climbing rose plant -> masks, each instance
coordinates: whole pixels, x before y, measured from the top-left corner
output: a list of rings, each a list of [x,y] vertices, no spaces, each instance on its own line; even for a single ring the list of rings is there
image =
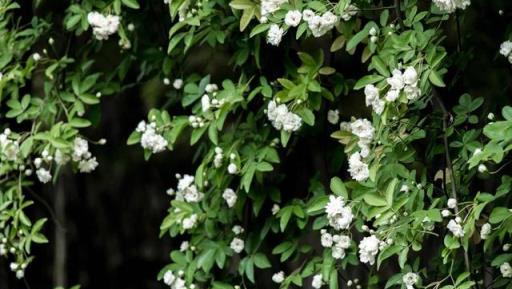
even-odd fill
[[[316,1],[284,0],[174,0],[170,1],[96,0],[71,1],[60,18],[44,13],[44,7],[22,1],[1,0],[0,7],[0,94],[2,129],[0,143],[0,256],[9,259],[11,272],[21,279],[33,259],[31,245],[49,242],[42,232],[46,219],[30,220],[33,189],[38,182],[51,187],[61,172],[92,173],[99,164],[90,149],[108,142],[104,139],[88,139],[83,130],[96,122],[93,113],[103,98],[120,93],[140,83],[157,83],[165,92],[128,138],[127,144],[142,149],[146,159],[177,154],[185,142],[196,152],[190,161],[196,169],[177,173],[169,182],[169,209],[160,227],[162,242],[172,242],[169,263],[154,275],[171,289],[200,288],[228,289],[261,286],[331,288],[512,288],[511,245],[512,213],[508,206],[512,178],[503,173],[512,145],[512,107],[504,106],[493,113],[484,108],[485,98],[463,94],[456,102],[451,92],[460,83],[449,71],[457,68],[455,58],[462,54],[460,31],[464,15],[473,9],[469,0],[405,0],[385,1],[363,0]],[[285,181],[295,168],[283,165],[301,143],[320,138],[328,145],[328,169],[311,174],[304,195],[288,190]],[[188,68],[196,49],[227,50],[230,56],[224,63],[233,73],[224,79]],[[512,43],[506,34],[495,40],[496,58],[487,61],[512,62]],[[114,49],[114,69],[103,69],[95,61],[104,51]],[[33,5],[36,13],[29,21],[19,18],[20,5]],[[447,34],[459,33],[457,48],[446,46]],[[147,24],[160,28],[159,35],[148,35]],[[477,187],[481,179],[493,179],[492,186]],[[162,19],[151,19],[155,10]],[[364,103],[361,110],[351,103]],[[40,89],[33,88],[30,83],[39,83]],[[347,71],[343,63],[355,68]]]

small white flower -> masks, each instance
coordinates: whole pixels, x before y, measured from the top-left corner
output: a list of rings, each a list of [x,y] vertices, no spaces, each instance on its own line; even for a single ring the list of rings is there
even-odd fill
[[[295,27],[299,25],[302,18],[302,14],[300,11],[296,10],[291,10],[289,11],[288,11],[285,17],[285,24],[291,27]]]
[[[361,160],[361,156],[360,153],[356,152],[349,157],[349,170],[348,170],[350,174],[353,179],[359,182],[362,182],[369,178],[369,170],[368,165]]]
[[[493,121],[495,117],[494,113],[490,112],[487,116],[488,119],[492,121],[492,119]]]
[[[507,57],[511,54],[512,50],[512,41],[506,40],[508,41],[503,42],[500,46],[500,54],[501,54],[506,57]]]
[[[511,247],[512,245],[510,243],[506,243],[505,245],[504,243],[502,250],[503,248],[503,251],[507,252]]]
[[[339,112],[336,108],[336,110],[329,110],[327,115],[327,119],[329,123],[333,124],[337,124],[339,120]]]
[[[168,78],[164,78],[163,81],[164,85],[170,85],[170,79]]]
[[[362,263],[368,263],[372,266],[374,264],[376,255],[378,254],[380,241],[376,236],[372,235],[368,237],[364,237],[359,244],[359,258]]]
[[[478,171],[481,173],[486,173],[488,170],[486,166],[484,165],[486,164],[480,164],[478,167]]]
[[[442,210],[441,214],[443,217],[447,217],[451,215],[451,212],[449,210],[445,209],[443,210]]]
[[[331,234],[326,232],[326,233],[321,234],[321,245],[324,247],[332,247],[333,243],[333,239]]]
[[[201,103],[202,111],[205,112],[209,110],[211,106],[210,99],[208,95],[209,94],[204,94],[201,99]]]
[[[93,30],[93,33],[97,40],[108,40],[109,36],[117,32],[120,24],[120,17],[115,15],[109,15],[105,16],[98,12],[92,11],[87,15],[87,19]]]
[[[237,168],[236,164],[232,163],[230,163],[227,168],[229,174],[236,174],[238,172],[238,168]]]
[[[308,9],[305,9],[302,13],[302,19],[303,17],[304,21],[309,21],[313,16],[314,18],[315,14],[312,10]]]
[[[243,251],[245,245],[243,240],[237,237],[235,237],[230,244],[230,248],[236,253],[239,253]]]
[[[230,208],[234,206],[237,200],[237,194],[230,188],[226,188],[228,189],[225,189],[222,195],[222,197],[223,197]]]
[[[481,239],[487,239],[487,238],[491,232],[492,229],[491,224],[487,223],[483,224],[480,231],[480,235]]]
[[[403,74],[403,80],[406,85],[416,86],[417,84],[418,78],[418,74],[414,67],[410,66],[406,68]]]
[[[317,274],[313,276],[312,282],[311,284],[313,288],[318,289],[322,287],[323,285],[322,275],[321,274]]]
[[[393,102],[398,98],[400,94],[400,90],[392,89],[391,89],[386,93],[385,100],[389,102]]]
[[[51,180],[52,176],[49,170],[43,169],[45,168],[39,168],[36,172],[37,177],[41,183],[47,183]]]
[[[178,78],[173,81],[173,86],[176,90],[180,90],[182,88],[184,83],[182,79]]]
[[[187,217],[183,219],[182,224],[183,229],[187,230],[193,228],[195,225],[197,221],[197,215],[195,214],[193,214],[189,217]]]
[[[284,33],[284,29],[280,28],[277,24],[272,24],[269,29],[267,33],[266,42],[274,46],[279,46],[280,43],[282,39],[282,37]]]
[[[457,204],[457,200],[454,198],[449,198],[447,202],[447,204],[448,208],[452,209],[456,208]]]
[[[98,164],[96,157],[92,157],[92,158],[80,160],[79,165],[78,163],[78,168],[81,173],[89,173],[93,171],[97,168]]]
[[[405,285],[407,289],[413,289],[415,284],[418,282],[419,278],[418,274],[410,272],[403,275],[402,280],[403,284]]]
[[[506,262],[500,265],[500,271],[503,277],[506,278],[512,278],[512,269],[511,265],[507,262]]]
[[[272,207],[271,211],[272,213],[272,215],[276,215],[280,210],[280,206],[278,204],[274,204]]]
[[[37,61],[41,60],[41,57],[39,53],[34,53],[32,56],[34,60],[34,61],[38,62]]]
[[[272,279],[272,281],[278,284],[282,283],[284,280],[284,273],[285,272],[281,271],[280,272],[273,274]]]
[[[244,231],[244,230],[240,225],[236,225],[234,226],[233,226],[232,230],[235,235],[239,235],[243,233]]]
[[[456,237],[463,237],[464,235],[464,231],[461,225],[457,221],[452,219],[453,220],[450,220],[447,226],[448,230]]]
[[[189,248],[189,242],[187,241],[183,241],[180,246],[180,251],[183,252],[188,250]]]

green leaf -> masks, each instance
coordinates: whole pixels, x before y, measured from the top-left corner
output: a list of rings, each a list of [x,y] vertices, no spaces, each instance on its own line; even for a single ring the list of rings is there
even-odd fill
[[[492,224],[496,224],[501,222],[507,218],[511,216],[512,213],[510,212],[508,208],[502,207],[497,207],[495,208],[494,208],[489,218],[489,222]]]
[[[122,3],[126,6],[133,9],[139,9],[140,7],[139,2],[138,4],[137,0],[122,0]]]
[[[429,76],[428,76],[431,83],[436,86],[439,87],[444,87],[446,86],[442,78],[438,73],[439,72],[433,71],[435,70],[430,70]]]
[[[364,197],[363,198],[366,203],[372,206],[383,207],[381,206],[386,206],[388,205],[385,199],[382,197],[378,195],[374,194],[366,194],[362,196]]]
[[[330,182],[330,188],[333,193],[346,199],[348,199],[348,192],[344,184],[340,178],[338,177],[333,177]]]
[[[354,86],[354,90],[358,90],[365,87],[366,85],[375,83],[383,80],[386,77],[379,75],[367,75],[365,76],[359,80],[357,82]]]
[[[253,256],[254,263],[256,266],[257,267],[261,269],[270,268],[271,266],[271,265],[268,259],[265,254],[259,253],[258,253]]]

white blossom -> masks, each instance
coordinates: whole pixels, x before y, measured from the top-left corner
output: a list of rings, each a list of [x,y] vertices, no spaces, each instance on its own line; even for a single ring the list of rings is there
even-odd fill
[[[345,21],[349,21],[352,17],[356,15],[358,11],[358,7],[353,4],[351,4],[347,6],[343,12],[342,12],[340,17]]]
[[[236,174],[238,171],[237,165],[233,163],[230,163],[227,168],[229,174]]]
[[[201,99],[201,103],[202,111],[205,112],[209,110],[211,106],[210,102],[210,98],[209,98],[208,94],[204,94]]]
[[[192,215],[183,219],[182,224],[183,229],[185,229],[185,230],[193,228],[197,222],[197,216],[196,214],[192,214]]]
[[[280,271],[272,275],[272,281],[278,284],[282,283],[284,280],[284,272],[282,271]]]
[[[357,181],[361,182],[366,180],[369,176],[369,170],[368,165],[361,160],[361,154],[357,152],[352,154],[349,158],[349,170],[348,170],[352,178]]]
[[[486,240],[491,232],[492,228],[490,223],[484,223],[486,224],[482,225],[480,232],[480,238]]]
[[[167,140],[161,135],[156,131],[156,123],[153,122],[145,126],[141,138],[141,146],[145,149],[149,149],[152,153],[156,153],[164,151],[168,144]],[[142,128],[141,123],[136,129]]]
[[[47,183],[51,180],[52,176],[49,170],[47,170],[43,168],[39,168],[36,172],[37,177],[41,183]]]
[[[89,23],[93,29],[93,33],[97,40],[108,40],[109,36],[117,32],[120,22],[120,17],[115,15],[109,15],[105,16],[98,12],[94,11],[88,14],[87,19]]]
[[[441,211],[441,215],[444,217],[447,217],[451,215],[451,212],[449,210],[445,209]]]
[[[504,262],[504,263],[500,265],[500,271],[503,277],[506,278],[512,278],[512,268],[509,262]]]
[[[289,2],[286,0],[262,0],[261,3],[261,14],[263,17],[267,17],[270,14],[278,10],[282,4]]]
[[[324,247],[332,247],[333,243],[333,239],[331,234],[326,232],[321,234],[321,245]]]
[[[278,204],[274,204],[272,207],[272,210],[271,208],[272,215],[276,215],[280,210],[280,208]]]
[[[372,235],[368,237],[364,237],[359,244],[359,258],[362,263],[368,263],[372,266],[374,264],[376,255],[378,254],[380,241],[376,236]]]
[[[212,93],[218,90],[218,88],[217,84],[211,83],[210,83],[205,86],[205,91],[208,93]]]
[[[302,13],[302,17],[304,21],[309,21],[313,16],[314,18],[315,14],[312,10],[308,9],[304,9]]]
[[[350,207],[345,205],[343,198],[340,196],[334,196],[332,195],[329,197],[329,201],[326,205],[325,209],[330,226],[337,230],[348,229],[352,221],[353,217],[352,211]]]
[[[183,252],[188,250],[189,248],[189,242],[187,241],[183,241],[180,246],[180,251]]]
[[[447,229],[456,237],[463,237],[464,235],[464,231],[460,223],[453,219],[449,221],[447,225]]]
[[[312,281],[311,286],[316,289],[318,289],[322,287],[323,285],[322,275],[320,274],[316,274],[315,276],[314,274]]]
[[[182,79],[178,78],[179,79],[175,79],[173,82],[173,87],[177,90],[181,89],[183,87],[183,83],[184,83]]]
[[[230,188],[226,188],[228,189],[225,189],[222,195],[227,204],[230,208],[234,206],[237,200],[237,194]]]
[[[336,108],[336,110],[329,110],[327,115],[327,119],[329,123],[333,124],[337,124],[339,120],[339,112]]]
[[[243,233],[244,231],[243,227],[242,227],[239,225],[235,225],[234,227],[233,225],[232,231],[235,235],[239,235]]]
[[[235,237],[230,244],[230,248],[236,253],[239,253],[243,251],[245,244],[243,240],[237,237]]]
[[[413,289],[415,284],[418,282],[419,278],[418,274],[411,272],[410,272],[403,275],[402,280],[403,284],[405,285],[407,289]]]
[[[463,10],[469,6],[471,2],[469,1],[471,0],[433,0],[433,3],[441,10],[447,13],[452,13],[458,8]]]
[[[78,168],[81,173],[89,173],[93,171],[97,168],[98,164],[96,157],[90,157],[92,158],[80,160],[79,165],[78,163]]]
[[[295,27],[299,25],[302,18],[302,14],[300,11],[296,10],[289,10],[285,16],[285,24],[291,27]]]
[[[447,202],[447,204],[448,208],[452,209],[456,208],[457,204],[457,200],[454,198],[449,198]]]
[[[478,170],[480,173],[484,173],[488,171],[488,170],[485,164],[481,164],[478,166]]]
[[[281,42],[283,34],[284,34],[284,29],[280,28],[279,25],[275,24],[272,24],[269,29],[267,33],[266,42],[274,46],[279,46],[280,42]]]
[[[287,132],[291,132],[296,131],[301,127],[302,123],[302,119],[297,115],[289,111],[285,104],[280,104],[278,107],[275,101],[270,101],[267,107],[267,118],[271,121],[273,126],[278,130],[283,130]]]

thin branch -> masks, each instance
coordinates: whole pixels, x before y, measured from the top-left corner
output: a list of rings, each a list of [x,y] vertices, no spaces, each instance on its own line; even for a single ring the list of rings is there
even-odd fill
[[[456,200],[457,200],[455,208],[455,212],[458,216],[459,211],[457,195],[456,187],[455,182],[455,177],[453,171],[453,166],[449,151],[449,147],[448,138],[446,132],[448,125],[448,120],[451,119],[451,115],[447,110],[444,104],[440,98],[437,94],[435,90],[433,90],[433,97],[437,102],[442,111],[443,115],[443,139],[447,170],[448,168],[451,180],[450,182],[451,196]],[[471,274],[471,271],[469,259],[468,252],[464,250],[464,260],[467,271]]]

